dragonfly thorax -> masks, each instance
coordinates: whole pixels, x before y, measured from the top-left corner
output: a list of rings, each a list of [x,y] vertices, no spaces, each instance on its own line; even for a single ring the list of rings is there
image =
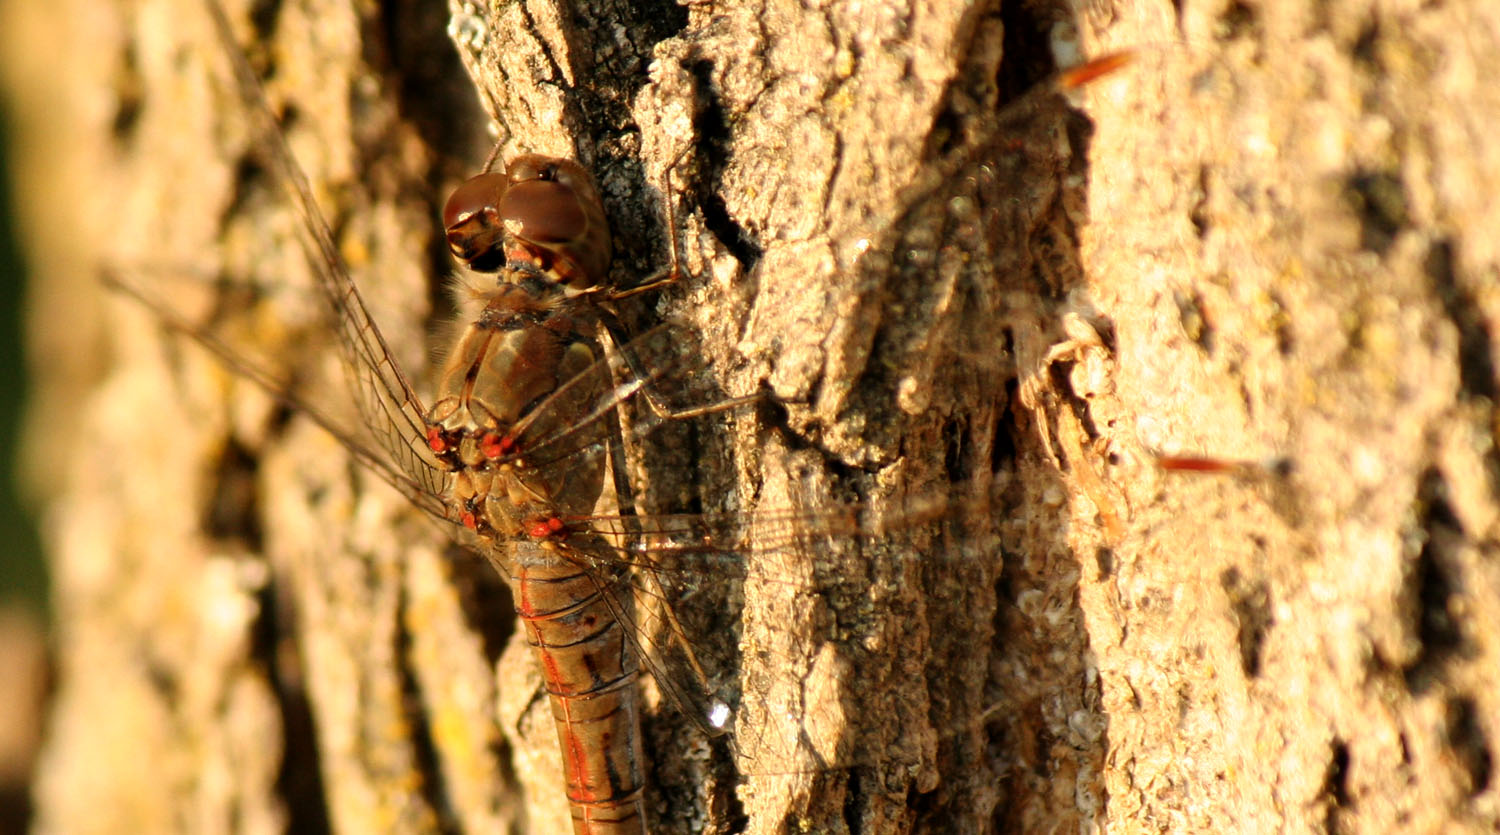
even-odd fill
[[[560,516],[588,516],[601,496],[607,463],[605,422],[597,419],[599,404],[611,396],[612,386],[603,352],[595,339],[596,317],[587,301],[569,297],[557,283],[525,280],[470,291],[471,300],[484,303],[461,329],[439,377],[435,400],[426,417],[428,446],[443,465],[455,475],[452,498],[461,522],[476,532],[531,537],[540,524]]]

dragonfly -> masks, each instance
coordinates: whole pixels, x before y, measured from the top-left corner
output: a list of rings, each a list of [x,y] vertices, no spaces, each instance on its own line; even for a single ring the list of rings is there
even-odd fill
[[[767,761],[751,749],[774,743],[747,727],[769,727],[769,720],[749,721],[753,707],[738,716],[720,700],[668,602],[701,593],[702,577],[715,571],[724,585],[760,582],[788,588],[805,586],[808,578],[791,569],[755,565],[756,559],[815,541],[881,541],[890,529],[922,527],[961,506],[947,497],[909,502],[882,523],[861,517],[863,506],[795,512],[644,514],[633,509],[625,441],[646,438],[670,422],[745,407],[744,398],[674,413],[646,402],[654,385],[685,370],[671,328],[658,328],[629,339],[607,305],[632,293],[602,286],[608,249],[608,223],[586,172],[570,161],[538,156],[512,159],[502,174],[450,200],[449,241],[464,260],[529,274],[476,296],[486,302],[446,368],[436,401],[428,404],[394,358],[351,277],[303,177],[241,60],[234,62],[250,107],[266,120],[263,133],[306,227],[323,294],[334,315],[369,435],[364,440],[283,389],[282,384],[154,299],[144,299],[169,324],[191,332],[235,370],[268,386],[335,434],[353,454],[415,504],[511,571],[533,557],[504,557],[488,542],[504,541],[542,561],[549,551],[575,551],[570,574],[544,568],[543,583],[579,585],[573,603],[550,607],[520,588],[515,592],[533,645],[541,645],[543,666],[579,668],[595,663],[549,660],[544,646],[570,642],[565,637],[541,635],[542,611],[574,608],[603,633],[610,631],[606,680],[616,701],[594,700],[621,719],[608,733],[584,732],[578,718],[558,724],[576,832],[645,831],[644,767],[634,708],[635,664],[649,668],[659,688],[690,715],[703,737],[716,736],[733,723],[735,756],[750,766]],[[524,350],[506,352],[475,345],[497,330],[536,337],[535,321],[562,335],[560,355],[540,361]],[[477,367],[488,357],[501,356],[503,413],[474,422]],[[1114,55],[1057,80],[1058,87],[1079,86],[1122,65]],[[567,672],[553,672],[549,681],[555,713],[572,713],[579,698],[560,691]],[[832,750],[808,759],[809,773],[842,768],[847,753]],[[608,480],[617,512],[594,512]],[[231,55],[237,48],[221,15],[216,22]],[[598,742],[605,735],[627,738],[615,751]],[[751,646],[747,653],[775,660],[775,649]],[[615,424],[627,410],[633,413],[624,429]],[[482,224],[484,217],[502,218],[498,226]]]

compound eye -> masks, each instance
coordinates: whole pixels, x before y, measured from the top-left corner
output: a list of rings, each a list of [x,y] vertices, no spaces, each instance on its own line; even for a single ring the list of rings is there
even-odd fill
[[[507,165],[506,176],[510,184],[518,184],[522,182],[551,179],[549,174],[553,167],[546,158],[530,154],[520,156],[514,159]]]
[[[504,230],[499,207],[505,200],[509,184],[503,174],[488,173],[479,175],[460,185],[449,198],[443,210],[445,237],[451,252],[458,258],[480,272],[494,272],[504,263]]]
[[[530,180],[513,184],[504,196],[499,208],[500,216],[506,227],[523,240],[542,245],[573,242],[582,236],[589,223],[575,190],[564,183],[547,180]]]
[[[580,169],[575,166],[566,166],[558,165],[546,174],[545,179],[554,181],[579,195],[592,192],[594,187],[592,179]]]
[[[461,184],[451,195],[445,205],[442,218],[445,229],[450,230],[485,210],[496,211],[503,199],[510,184],[505,175],[496,173],[486,173],[474,177]]]
[[[531,262],[534,267],[553,272],[557,280],[571,287],[592,287],[606,279],[611,253],[608,225],[597,190],[587,171],[571,160],[528,154],[513,159],[503,174],[482,174],[461,185],[447,201],[443,215],[447,241],[454,255],[479,272],[496,272],[514,259]]]

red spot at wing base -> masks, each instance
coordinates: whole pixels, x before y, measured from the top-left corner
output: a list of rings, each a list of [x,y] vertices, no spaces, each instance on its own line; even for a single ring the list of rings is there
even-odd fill
[[[427,437],[427,441],[430,449],[436,453],[441,453],[445,451],[447,447],[446,441],[442,437],[441,428],[434,426],[428,428]]]
[[[528,535],[535,539],[546,539],[563,532],[567,526],[561,519],[554,516],[532,522],[527,529]]]
[[[487,433],[482,438],[480,444],[480,451],[487,458],[493,460],[514,452],[516,445],[515,440],[508,435],[504,436],[493,433]]]
[[[492,433],[488,433],[482,437],[480,444],[480,450],[482,455],[489,459],[493,459],[498,458],[501,454],[501,447],[499,437]]]
[[[466,511],[462,514],[461,521],[464,526],[465,527],[471,530],[477,530],[477,520],[473,512]]]

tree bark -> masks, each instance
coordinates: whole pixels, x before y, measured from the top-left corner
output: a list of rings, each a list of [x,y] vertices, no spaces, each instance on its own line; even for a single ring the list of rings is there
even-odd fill
[[[638,282],[669,263],[670,221],[688,277],[628,311],[640,327],[664,321],[706,368],[680,383],[694,397],[764,393],[767,406],[637,439],[632,459],[646,509],[817,511],[847,501],[894,520],[886,536],[751,550],[745,583],[719,592],[738,629],[690,621],[704,644],[733,653],[740,704],[733,743],[708,742],[648,691],[653,831],[841,832],[1132,831],[1492,831],[1500,821],[1494,762],[1500,737],[1496,283],[1500,99],[1493,91],[1500,15],[1457,3],[1378,11],[1351,3],[1255,8],[1238,3],[853,6],[597,3],[363,7],[312,0],[231,12],[377,320],[406,368],[420,369],[442,289],[441,199],[483,159],[487,118],[500,124],[503,158],[525,151],[576,157],[598,177],[616,238],[615,282]],[[56,491],[50,516],[61,676],[37,793],[40,831],[564,831],[567,812],[549,711],[499,581],[351,461],[327,434],[97,283],[102,268],[142,275],[306,391],[334,369],[294,218],[265,168],[199,0],[73,9],[68,28],[11,8],[7,70],[27,136],[20,178],[36,264],[34,359],[50,381],[37,402],[31,454]],[[1025,92],[1073,57],[1126,48],[1133,62],[1080,90],[1080,112]],[[907,518],[939,495],[947,511],[935,524],[902,525]],[[1188,457],[1215,460],[1215,472],[1179,472]]]

